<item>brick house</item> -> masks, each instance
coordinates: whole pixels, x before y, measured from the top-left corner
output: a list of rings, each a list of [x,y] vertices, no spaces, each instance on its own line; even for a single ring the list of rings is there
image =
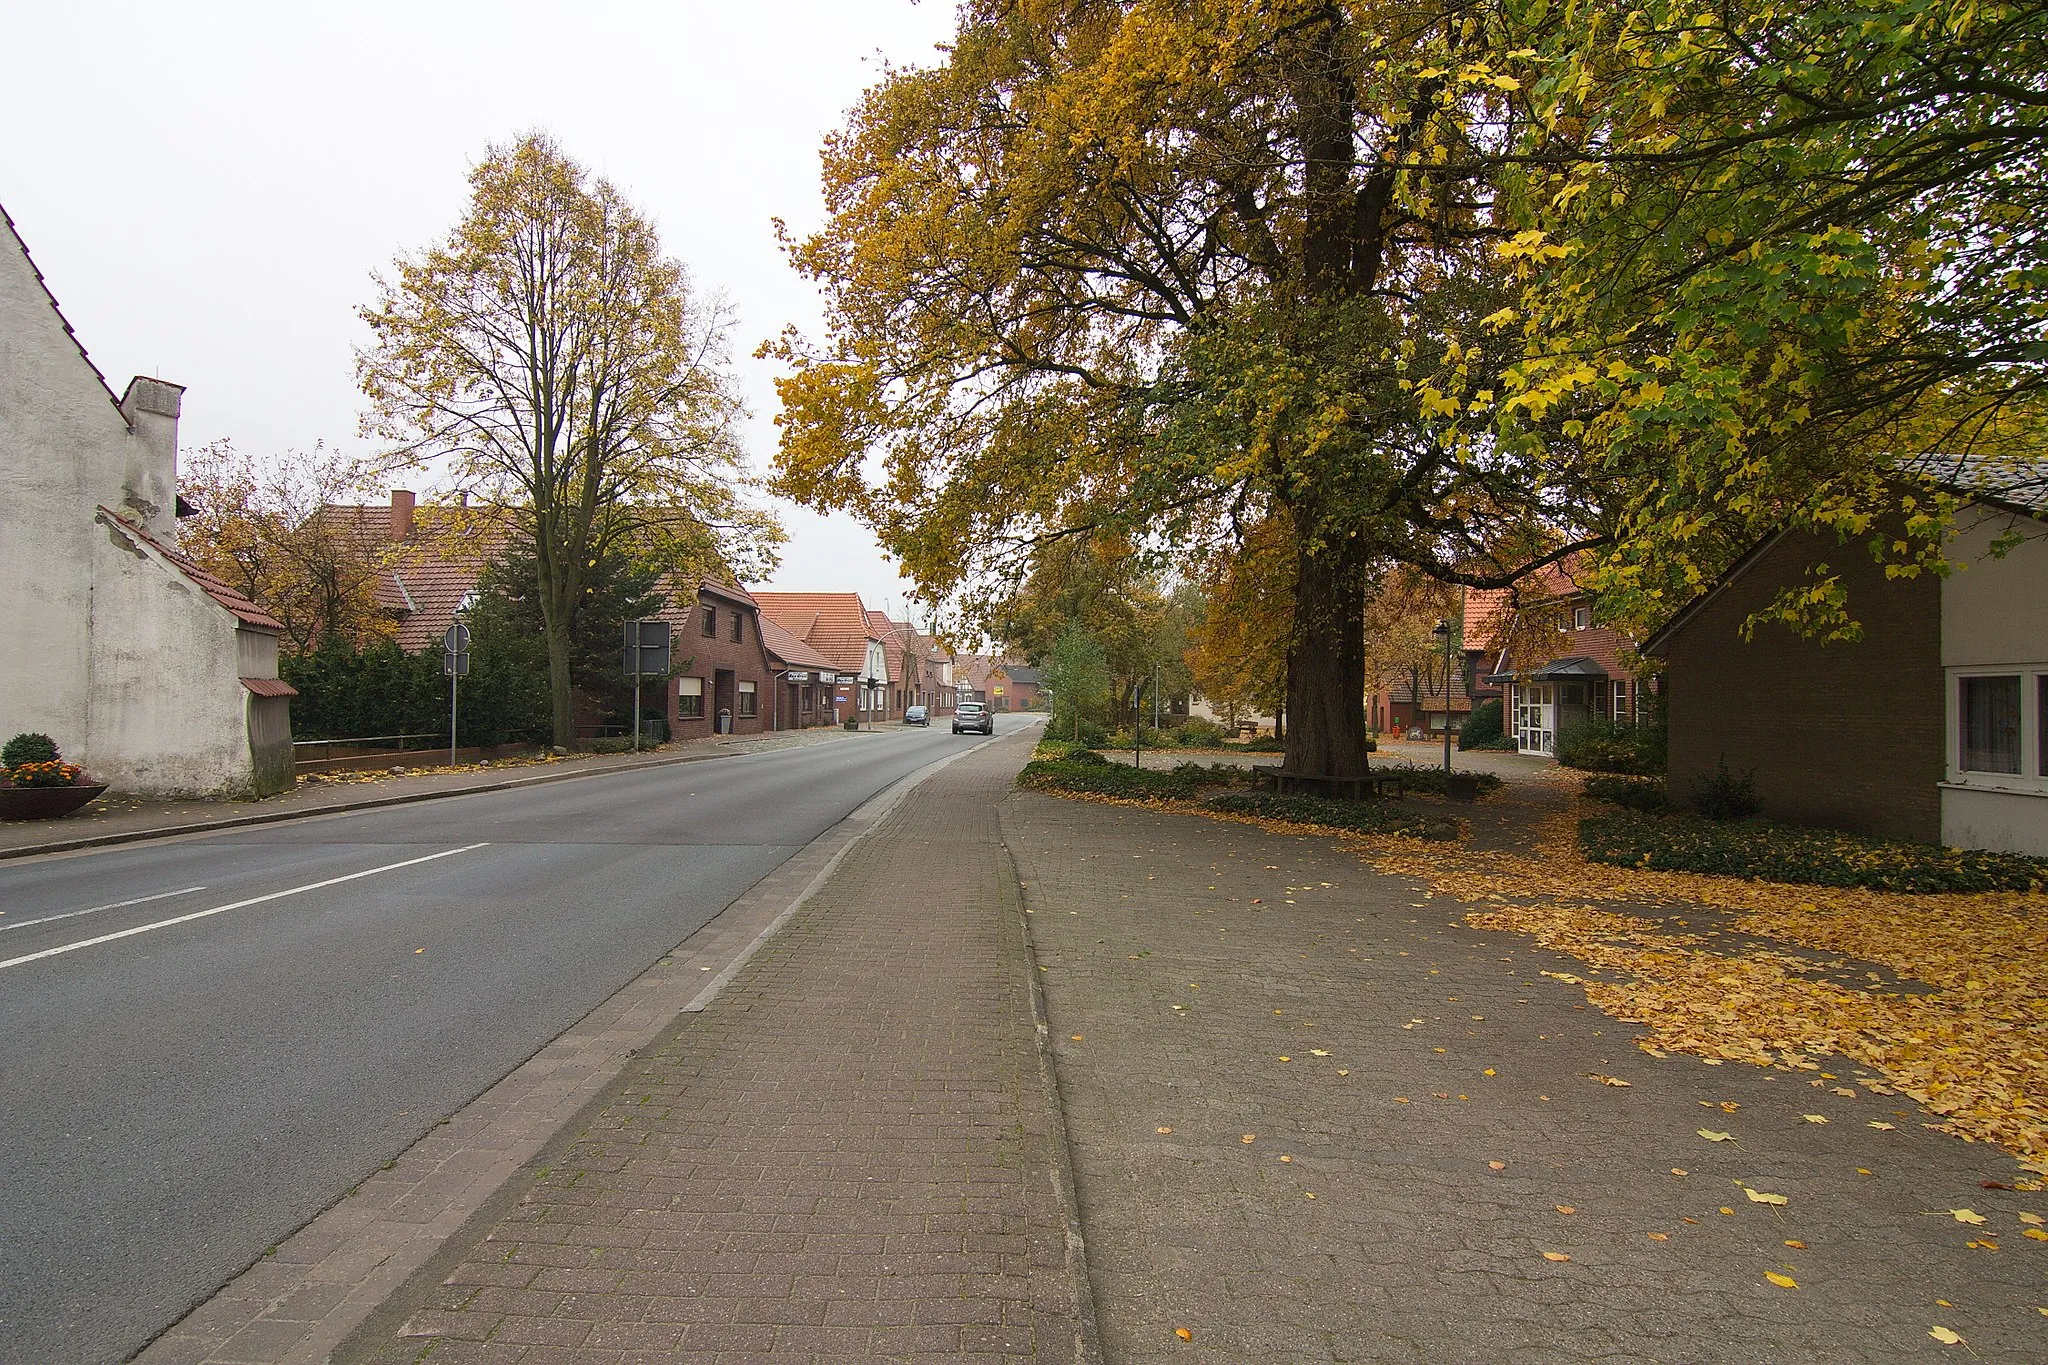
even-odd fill
[[[776,691],[770,707],[770,730],[785,730],[839,723],[833,701],[836,694],[837,672],[831,660],[785,630],[771,616],[758,615],[761,638],[775,676]]]
[[[1968,497],[1947,553],[1961,568],[1945,577],[1888,578],[1860,547],[1807,533],[1780,532],[1758,544],[1643,645],[1665,664],[1671,790],[1682,798],[1724,760],[1735,774],[1751,772],[1767,819],[1945,845],[2048,855],[2048,462],[1996,470],[1959,460],[1942,481]],[[1822,562],[1839,575],[1863,634],[1859,640],[1822,643],[1767,622],[1742,639],[1743,623]],[[2018,540],[2001,557],[1993,549],[2002,536]]]
[[[1464,613],[1473,693],[1488,685],[1499,687],[1504,709],[1504,728],[1523,754],[1554,756],[1557,736],[1578,722],[1598,718],[1631,725],[1647,718],[1651,694],[1648,683],[1623,662],[1634,646],[1629,636],[1595,621],[1593,597],[1576,583],[1570,563],[1544,567],[1519,589],[1468,593]]]
[[[787,592],[763,590],[752,595],[763,615],[829,662],[839,681],[829,702],[839,720],[862,717],[878,720],[886,716],[889,671],[887,649],[870,624],[870,617],[857,592]],[[874,679],[872,686],[861,680]]]
[[[672,605],[657,616],[673,626],[672,675],[668,682],[667,708],[671,734],[681,741],[713,734],[759,734],[770,729],[778,701],[775,692],[778,672],[764,642],[758,605],[744,586],[707,577],[697,583],[694,602],[682,602],[679,594],[669,593]]]

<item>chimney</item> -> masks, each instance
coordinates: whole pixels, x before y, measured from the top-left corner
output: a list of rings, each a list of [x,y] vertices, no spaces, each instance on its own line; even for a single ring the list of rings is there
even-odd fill
[[[401,541],[407,539],[412,533],[416,498],[413,491],[394,489],[391,493],[390,522],[390,535],[393,540]]]
[[[139,376],[131,379],[119,407],[129,426],[132,439],[122,473],[121,510],[159,537],[174,545],[177,537],[176,501],[176,475],[177,433],[183,387],[176,384]]]

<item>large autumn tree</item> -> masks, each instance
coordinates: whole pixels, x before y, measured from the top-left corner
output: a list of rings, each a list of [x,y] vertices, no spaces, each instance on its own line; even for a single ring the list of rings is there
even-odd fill
[[[735,427],[742,413],[727,361],[725,310],[693,289],[681,263],[664,254],[653,225],[610,183],[592,177],[547,136],[536,134],[491,151],[471,173],[469,210],[444,241],[397,261],[375,304],[361,311],[373,338],[358,354],[358,382],[373,404],[365,429],[388,442],[387,467],[433,470],[511,519],[514,538],[531,550],[534,596],[547,649],[556,744],[570,744],[573,642],[587,574],[609,556],[623,552],[684,579],[708,568],[754,575],[767,571],[783,535],[771,516],[744,501],[749,482]]]
[[[1671,0],[1594,0],[1562,8],[1541,0],[1508,0],[1502,12],[1528,39],[1508,65],[1524,79],[1529,107],[1515,154],[1528,171],[1508,249],[1529,286],[1516,311],[1497,320],[1528,346],[1501,405],[1505,440],[1533,439],[1514,424],[1531,415],[1573,435],[1573,449],[1545,458],[1593,461],[1616,475],[1611,548],[1588,563],[1609,612],[1643,625],[1668,614],[1759,535],[1788,526],[1840,537],[1900,575],[1939,569],[1952,500],[1917,475],[1933,470],[1991,490],[2042,481],[2048,421],[2048,7],[2039,0],[1737,0],[1706,6]],[[1853,611],[1836,575],[1818,565],[1768,612],[1807,632],[1853,635]]]
[[[1308,774],[1356,773],[1366,767],[1361,620],[1375,565],[1392,560],[1475,582],[1501,582],[1593,535],[1573,499],[1520,462],[1532,447],[1488,440],[1494,378],[1521,350],[1513,334],[1483,325],[1515,297],[1494,206],[1499,155],[1516,144],[1516,83],[1490,54],[1505,47],[1486,8],[1427,0],[969,1],[943,64],[890,74],[825,148],[828,224],[792,246],[796,265],[826,289],[830,335],[817,344],[786,336],[778,488],[812,504],[858,511],[930,594],[969,597],[1014,578],[1004,561],[1047,541],[1102,527],[1154,546],[1228,551],[1243,528],[1277,519],[1289,528],[1288,768]]]

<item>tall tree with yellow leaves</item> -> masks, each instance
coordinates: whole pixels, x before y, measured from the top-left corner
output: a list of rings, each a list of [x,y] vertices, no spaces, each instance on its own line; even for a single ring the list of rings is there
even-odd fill
[[[771,567],[783,533],[770,514],[745,502],[749,479],[736,432],[742,409],[728,366],[726,309],[694,292],[682,264],[664,254],[653,225],[608,182],[592,178],[548,136],[535,134],[491,151],[471,173],[469,211],[443,242],[397,261],[375,304],[362,310],[373,340],[358,353],[358,382],[373,404],[365,429],[389,442],[384,467],[446,471],[455,485],[500,509],[533,550],[537,593],[548,651],[556,744],[572,743],[571,641],[587,572],[614,551],[626,551],[681,578],[710,569],[757,575]]]
[[[1543,557],[1592,538],[1579,507],[1486,433],[1493,377],[1519,352],[1519,340],[1478,324],[1512,298],[1494,207],[1519,111],[1488,8],[1454,0],[1169,0],[1052,4],[969,0],[943,65],[891,73],[825,148],[828,224],[791,247],[797,267],[826,288],[830,337],[820,346],[787,336],[778,488],[815,505],[855,509],[931,595],[975,595],[1036,544],[1104,526],[1155,548],[1230,549],[1243,526],[1277,520],[1288,526],[1287,768],[1308,775],[1352,774],[1367,767],[1361,621],[1375,563],[1392,559],[1476,583],[1506,583],[1529,563],[1500,555],[1504,528],[1546,522]]]

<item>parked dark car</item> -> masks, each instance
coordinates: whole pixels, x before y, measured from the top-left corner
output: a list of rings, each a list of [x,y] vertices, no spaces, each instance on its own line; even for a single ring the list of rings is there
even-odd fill
[[[982,703],[962,702],[958,706],[951,729],[955,735],[972,731],[992,736],[994,732],[993,716]]]
[[[907,708],[903,717],[903,722],[907,725],[928,726],[930,722],[928,710],[925,706],[918,705]]]

